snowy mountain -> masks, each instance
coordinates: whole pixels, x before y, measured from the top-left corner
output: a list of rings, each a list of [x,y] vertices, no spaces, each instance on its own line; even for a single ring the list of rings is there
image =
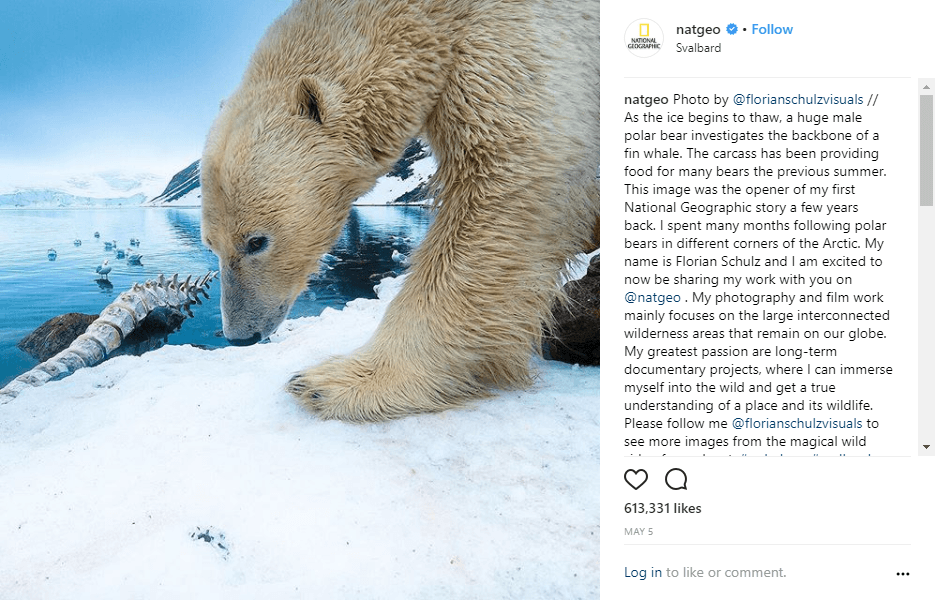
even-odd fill
[[[144,202],[143,206],[200,206],[201,202],[200,179],[200,159],[174,175],[165,189],[160,195]]]
[[[379,205],[399,203],[419,204],[428,203],[431,199],[428,194],[428,181],[431,175],[436,171],[437,165],[428,148],[421,140],[414,139],[405,150],[402,157],[388,174],[378,179],[371,191],[356,200],[355,205]]]
[[[51,208],[117,206],[132,206],[137,205],[158,193],[163,180],[161,176],[148,173],[126,173],[113,171],[87,175],[44,178],[42,182],[29,185],[21,185],[16,183],[0,182],[0,208]]]
[[[372,190],[354,202],[359,205],[380,205],[398,203],[406,203],[417,204],[430,202],[427,181],[436,168],[435,160],[430,154],[427,146],[419,140],[413,140],[404,152],[402,157],[388,174],[379,179]],[[201,206],[200,173],[200,159],[196,161],[174,176],[161,194],[143,203],[144,206]]]

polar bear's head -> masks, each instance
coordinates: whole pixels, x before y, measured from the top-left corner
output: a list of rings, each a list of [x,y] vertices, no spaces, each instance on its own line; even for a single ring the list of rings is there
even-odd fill
[[[309,275],[317,271],[319,257],[330,249],[339,235],[352,202],[370,188],[382,169],[348,124],[354,122],[342,112],[343,103],[338,92],[332,92],[318,78],[302,77],[288,84],[244,85],[223,107],[210,132],[201,164],[203,242],[220,258],[223,334],[234,344],[252,343],[267,338],[284,320],[298,295],[305,289]]]
[[[273,25],[258,46],[240,86],[223,107],[210,132],[202,160],[203,240],[220,258],[224,335],[235,342],[254,342],[269,336],[284,318],[318,266],[318,259],[335,242],[353,201],[371,188],[378,177],[388,171],[411,138],[423,129],[441,94],[451,59],[451,43],[417,7],[400,3],[391,11],[379,11],[380,3],[297,2]]]

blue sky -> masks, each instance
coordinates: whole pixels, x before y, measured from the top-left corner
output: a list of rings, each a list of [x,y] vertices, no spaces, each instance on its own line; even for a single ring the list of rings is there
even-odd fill
[[[170,175],[200,156],[205,136],[222,100],[235,89],[255,45],[271,22],[289,6],[288,0],[253,0],[244,3],[219,0],[88,0],[29,0],[0,3],[0,180],[116,170],[139,171]]]

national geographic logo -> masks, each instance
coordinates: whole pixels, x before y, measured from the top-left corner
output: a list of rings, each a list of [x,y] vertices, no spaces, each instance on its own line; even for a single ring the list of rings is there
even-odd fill
[[[631,53],[639,57],[648,57],[657,53],[662,47],[664,39],[661,27],[656,23],[649,19],[638,19],[629,25],[626,31],[627,46]]]

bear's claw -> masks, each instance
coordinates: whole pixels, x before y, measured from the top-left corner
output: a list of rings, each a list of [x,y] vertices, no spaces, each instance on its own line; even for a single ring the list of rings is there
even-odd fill
[[[288,392],[306,401],[311,400],[320,399],[322,395],[317,392],[309,391],[307,384],[303,380],[303,373],[297,373],[291,377],[286,387]]]

